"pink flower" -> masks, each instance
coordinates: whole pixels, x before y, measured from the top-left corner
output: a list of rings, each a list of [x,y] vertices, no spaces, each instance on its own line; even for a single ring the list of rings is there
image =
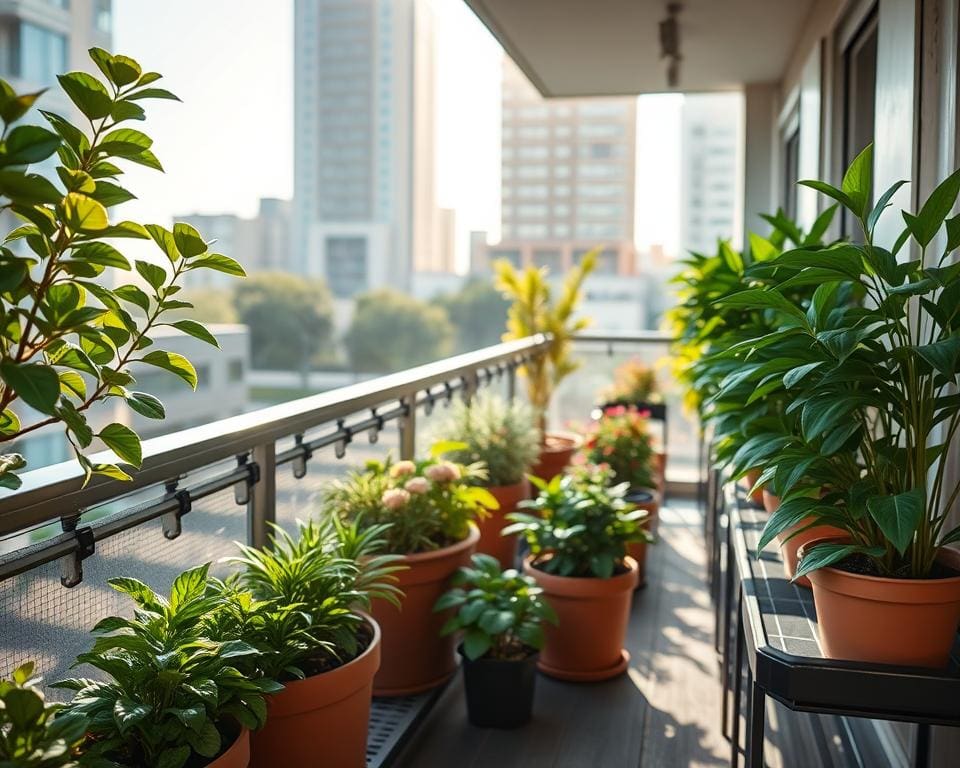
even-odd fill
[[[416,466],[413,461],[406,460],[402,460],[393,465],[390,470],[390,477],[397,478],[416,473]]]
[[[405,483],[404,488],[407,491],[411,494],[417,495],[427,493],[430,488],[430,483],[425,477],[413,477]]]
[[[381,502],[388,510],[396,510],[402,508],[410,499],[410,495],[405,489],[389,489],[382,494]]]
[[[437,483],[444,483],[454,481],[460,479],[460,472],[457,466],[449,462],[441,462],[433,465],[428,466],[424,472],[427,478]]]

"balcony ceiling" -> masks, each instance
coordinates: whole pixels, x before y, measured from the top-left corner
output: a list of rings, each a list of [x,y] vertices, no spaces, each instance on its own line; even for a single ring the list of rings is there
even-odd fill
[[[679,18],[681,63],[678,88],[667,88],[666,61],[660,59],[659,22],[667,16],[665,0],[465,0],[545,97],[620,95],[674,91],[696,92],[738,89],[744,83],[780,80],[812,4],[812,0],[684,0]]]

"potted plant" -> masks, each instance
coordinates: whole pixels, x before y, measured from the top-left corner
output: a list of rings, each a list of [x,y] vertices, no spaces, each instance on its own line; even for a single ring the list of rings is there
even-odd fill
[[[535,579],[558,616],[558,626],[545,628],[546,639],[538,664],[540,670],[551,676],[571,681],[591,681],[607,679],[623,673],[629,662],[629,653],[623,648],[629,618],[632,593],[638,582],[637,563],[626,554],[628,544],[650,537],[642,526],[648,512],[635,508],[624,499],[628,484],[610,487],[602,475],[583,472],[574,475],[557,475],[547,483],[537,478],[532,480],[540,492],[536,498],[520,504],[525,511],[509,515],[512,522],[505,532],[524,534],[531,552],[524,562],[524,572]]]
[[[458,401],[453,404],[434,432],[441,440],[462,442],[466,448],[448,453],[450,459],[462,464],[481,462],[487,467],[487,478],[483,483],[498,502],[499,508],[476,522],[481,534],[476,550],[496,557],[504,568],[512,566],[516,557],[517,540],[515,536],[502,536],[501,531],[505,525],[505,515],[515,510],[518,503],[529,497],[530,489],[526,476],[539,454],[541,440],[532,408],[518,401],[508,402],[496,395],[477,396],[470,404]]]
[[[76,692],[63,711],[85,721],[89,737],[83,748],[83,761],[103,760],[106,764],[139,768],[182,768],[189,765],[222,768],[245,768],[249,762],[249,731],[262,725],[266,715],[265,695],[282,690],[281,684],[269,679],[248,679],[235,664],[258,653],[254,647],[240,640],[217,641],[208,634],[205,619],[221,608],[221,598],[207,591],[208,564],[184,572],[174,580],[169,597],[163,597],[135,578],[109,579],[110,587],[130,597],[135,606],[132,618],[114,616],[101,620],[92,630],[98,636],[91,650],[79,656],[75,666],[88,664],[103,674],[103,680],[73,678],[54,685]]]
[[[436,443],[426,460],[368,461],[365,471],[352,473],[346,480],[330,483],[324,496],[326,508],[348,524],[356,524],[361,531],[374,526],[389,526],[383,530],[386,552],[402,556],[396,561],[406,569],[397,573],[397,585],[404,595],[399,606],[384,600],[374,600],[370,612],[382,631],[381,665],[374,680],[374,696],[403,696],[427,690],[445,682],[456,671],[456,645],[453,637],[440,637],[440,631],[447,617],[433,612],[433,606],[447,588],[447,582],[460,566],[467,565],[480,537],[474,521],[499,505],[488,489],[476,484],[486,482],[488,472],[482,463],[462,465],[444,458],[447,452],[464,450],[464,443]]]
[[[575,334],[589,325],[589,319],[576,316],[585,280],[595,267],[599,248],[584,254],[579,264],[569,271],[563,281],[559,298],[554,302],[546,268],[529,266],[520,273],[508,260],[498,260],[494,265],[496,285],[506,299],[512,302],[508,312],[507,328],[503,341],[522,338],[541,333],[550,335],[550,345],[547,351],[525,365],[520,371],[527,381],[528,400],[536,412],[543,440],[539,461],[532,470],[535,476],[548,479],[563,471],[580,445],[582,440],[577,434],[547,430],[547,416],[552,395],[561,381],[577,369],[580,364],[571,357],[571,348]]]
[[[213,591],[223,598],[224,606],[211,618],[211,633],[215,638],[242,641],[259,652],[238,662],[238,668],[248,679],[276,679],[285,686],[267,699],[267,724],[251,737],[252,762],[291,768],[308,764],[315,759],[318,740],[324,744],[324,764],[334,768],[359,768],[364,766],[373,679],[380,660],[380,629],[366,613],[373,598],[399,603],[399,592],[394,584],[397,558],[378,554],[384,543],[384,526],[372,526],[363,530],[328,516],[321,522],[299,523],[296,538],[276,526],[269,547],[261,550],[238,543],[242,555],[228,560],[242,569],[224,581],[213,581]]]
[[[83,719],[60,714],[63,706],[46,702],[40,686],[40,679],[34,676],[34,663],[28,662],[15,669],[9,679],[0,680],[0,765],[27,768],[77,768],[79,751],[86,734],[86,723]]]
[[[18,124],[43,93],[18,94],[2,79],[0,87],[0,215],[8,209],[23,221],[5,239],[0,254],[0,290],[5,319],[0,328],[0,444],[9,444],[43,426],[61,422],[87,481],[94,475],[129,480],[128,467],[139,468],[143,457],[139,437],[126,423],[110,423],[95,433],[86,420],[90,407],[109,398],[119,398],[142,417],[164,419],[164,406],[155,396],[139,390],[130,367],[135,363],[165,369],[195,389],[198,373],[183,355],[151,347],[153,330],[167,324],[212,345],[218,344],[209,331],[195,320],[168,318],[173,311],[193,307],[176,296],[188,271],[207,269],[243,276],[243,268],[230,257],[210,252],[208,244],[193,227],[178,222],[171,231],[159,225],[117,220],[109,210],[135,196],[118,184],[126,162],[162,170],[148,135],[129,125],[144,118],[143,103],[153,99],[177,99],[169,91],[155,86],[161,75],[144,70],[132,59],[92,47],[90,57],[105,79],[75,71],[57,77],[64,91],[86,120],[78,127],[55,113],[40,110],[50,128]],[[127,259],[112,243],[120,237],[155,241],[159,262]],[[0,487],[17,489],[26,461],[17,453],[0,454]],[[94,463],[85,455],[96,439],[115,453],[118,463]],[[55,156],[60,160],[53,181],[30,171],[29,167]],[[134,268],[142,280],[139,286],[124,279]],[[38,414],[28,421],[23,406]]]
[[[544,643],[543,622],[557,623],[556,614],[542,596],[542,591],[533,579],[512,569],[501,571],[500,563],[492,555],[473,554],[471,566],[460,569],[452,579],[453,588],[439,599],[434,608],[438,613],[454,608],[455,614],[448,619],[441,631],[444,636],[462,632],[462,642],[458,649],[463,659],[463,671],[469,721],[480,727],[511,728],[523,725],[530,720],[534,695],[538,654]]]
[[[820,181],[804,182],[844,205],[861,228],[861,242],[846,242],[819,249],[802,248],[779,255],[765,272],[769,287],[739,293],[740,300],[770,310],[780,318],[782,337],[797,336],[802,352],[781,375],[792,397],[792,409],[798,412],[805,451],[780,461],[793,479],[778,489],[784,502],[767,524],[767,538],[807,518],[842,529],[845,536],[805,544],[796,576],[809,575],[813,587],[823,648],[830,657],[942,668],[947,663],[960,618],[960,555],[948,545],[960,539],[960,527],[950,527],[948,516],[960,494],[960,485],[949,471],[947,453],[960,422],[960,403],[954,394],[960,367],[960,322],[955,311],[960,301],[960,266],[948,262],[960,243],[960,218],[947,219],[960,191],[960,172],[956,172],[934,190],[916,214],[902,212],[905,227],[895,242],[876,243],[876,225],[902,181],[883,193],[872,206],[872,146],[853,161],[839,189]],[[832,292],[851,283],[870,298],[860,306],[830,308]],[[807,311],[784,300],[783,289],[802,283],[819,286]],[[816,445],[835,445],[843,459],[832,464],[817,461]],[[919,260],[897,260],[905,245],[916,250]],[[823,475],[796,468],[805,462]],[[942,229],[946,236],[933,246]]]

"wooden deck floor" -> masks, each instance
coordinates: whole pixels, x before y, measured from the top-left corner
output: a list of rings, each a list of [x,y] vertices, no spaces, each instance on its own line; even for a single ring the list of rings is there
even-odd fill
[[[652,551],[648,564],[647,587],[636,594],[627,644],[633,660],[627,674],[615,680],[596,684],[564,684],[541,675],[537,681],[534,722],[513,732],[473,728],[467,723],[461,678],[450,684],[397,763],[404,768],[645,768],[721,766],[729,763],[729,746],[720,733],[720,689],[717,660],[712,641],[712,612],[704,579],[704,551],[700,516],[690,505],[672,505],[661,511],[660,542]]]

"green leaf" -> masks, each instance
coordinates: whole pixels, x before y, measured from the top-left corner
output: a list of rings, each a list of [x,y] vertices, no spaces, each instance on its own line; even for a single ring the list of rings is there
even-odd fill
[[[122,696],[115,701],[113,713],[121,734],[125,734],[128,730],[148,716],[152,711],[150,706],[136,701],[126,696]]]
[[[866,547],[857,545],[831,542],[818,544],[804,551],[804,556],[798,566],[792,581],[796,580],[812,571],[835,564],[844,560],[852,554],[864,554],[871,557],[882,557],[885,551],[883,547]]]
[[[783,383],[786,388],[792,388],[802,380],[806,375],[815,370],[826,362],[821,360],[796,367],[790,370],[783,378]]]
[[[0,165],[25,165],[41,162],[54,154],[60,146],[61,140],[58,135],[42,127],[29,125],[15,127],[9,132],[4,143],[5,151],[0,156]]]
[[[220,254],[211,254],[193,259],[190,263],[189,269],[204,268],[210,269],[236,276],[242,277],[246,276],[245,271],[237,261],[227,256]]]
[[[196,371],[191,363],[183,356],[177,353],[160,350],[155,350],[141,358],[141,362],[167,370],[175,374],[187,383],[195,390],[198,382]]]
[[[181,745],[174,747],[169,747],[162,750],[156,764],[156,768],[183,768],[183,767],[191,755],[191,746],[187,745]]]
[[[138,468],[142,465],[142,453],[140,440],[137,434],[130,428],[120,423],[111,423],[102,429],[97,436],[122,460]]]
[[[430,447],[429,452],[432,459],[437,459],[448,453],[463,451],[469,448],[468,444],[461,441],[445,440],[441,440],[433,443]]]
[[[920,245],[925,248],[934,238],[945,220],[953,208],[960,190],[960,170],[953,173],[933,191],[919,212],[915,217],[904,211],[903,216],[911,233]]]
[[[714,302],[719,306],[752,309],[773,309],[781,313],[792,317],[800,321],[803,325],[807,325],[807,320],[804,312],[781,294],[773,290],[750,289],[733,293]]]
[[[154,396],[147,393],[134,391],[129,393],[126,397],[126,401],[131,408],[136,412],[148,418],[155,419],[165,419],[165,411],[162,402]]]
[[[514,615],[511,611],[503,610],[490,610],[485,612],[481,617],[479,623],[480,628],[489,635],[495,636],[503,633],[514,626],[515,619]]]
[[[172,264],[176,264],[180,257],[172,232],[159,225],[153,224],[148,224],[145,228],[149,235],[166,255]]]
[[[143,261],[139,260],[135,262],[136,270],[153,289],[157,290],[162,287],[167,278],[167,273],[162,267]]]
[[[63,216],[70,229],[75,232],[94,231],[104,230],[108,225],[108,215],[105,207],[99,202],[88,196],[72,192],[67,194],[63,201]]]
[[[0,454],[0,488],[12,490],[17,490],[22,484],[22,480],[13,473],[23,468],[28,464],[20,454]]]
[[[102,180],[98,180],[91,196],[107,208],[114,206],[136,199],[136,196],[118,185],[108,181]]]
[[[191,258],[206,253],[208,246],[199,233],[193,226],[185,223],[175,223],[173,231],[173,237],[180,254],[186,258]]]
[[[221,743],[221,737],[218,730],[210,720],[206,720],[203,727],[199,733],[188,731],[186,735],[188,741],[196,752],[205,757],[213,757],[220,751]]]
[[[143,239],[149,239],[149,235],[142,225],[130,221],[123,221],[108,227],[97,233],[100,238],[120,238]]]
[[[58,114],[43,110],[39,111],[77,156],[80,156],[90,148],[89,141],[83,132]]]
[[[172,584],[171,591],[170,608],[175,611],[179,607],[202,596],[205,592],[209,565],[203,565],[186,570],[178,575]]]
[[[475,628],[469,628],[464,632],[463,642],[464,652],[470,660],[475,660],[481,658],[489,650],[492,645],[491,638],[484,632]]]
[[[152,139],[144,133],[138,130],[130,128],[122,128],[110,132],[102,138],[99,148],[115,156],[126,158],[140,156],[144,150],[149,150],[153,143]]]
[[[0,362],[0,378],[8,388],[12,389],[23,402],[38,411],[47,415],[53,415],[60,393],[60,384],[58,374],[52,367],[38,363],[18,364],[11,361]]]
[[[115,248],[107,243],[99,242],[88,242],[75,247],[71,253],[71,258],[89,263],[126,270],[130,270],[130,265],[127,259]]]
[[[879,199],[867,217],[866,227],[868,232],[873,232],[881,214],[890,205],[890,201],[894,194],[905,184],[910,183],[906,180],[899,180],[892,185]]]
[[[924,514],[925,494],[922,488],[914,488],[909,491],[895,495],[869,498],[866,505],[872,517],[888,539],[902,556],[905,552]]]
[[[136,155],[123,155],[124,159],[162,172],[163,168],[159,160],[151,150],[143,149]]]
[[[851,210],[860,220],[864,219],[872,193],[873,149],[873,144],[868,144],[852,162],[845,174],[840,187],[852,205]]]
[[[213,346],[219,348],[219,344],[215,336],[200,323],[193,320],[186,319],[171,323],[172,326],[195,338],[199,339]]]
[[[960,372],[960,336],[952,336],[931,344],[916,347],[917,353],[937,370],[952,379]]]
[[[856,203],[850,197],[840,190],[824,182],[817,180],[800,180],[798,184],[814,189],[836,200],[850,210],[856,211]]]
[[[0,98],[0,118],[4,123],[11,124],[15,122],[25,115],[41,95],[46,92],[46,89],[34,93],[18,95],[10,93],[6,98]]]
[[[64,394],[72,394],[82,400],[86,398],[86,385],[82,376],[75,371],[60,371],[58,374],[61,386],[61,392]]]
[[[56,76],[61,86],[68,96],[84,115],[93,120],[101,119],[109,115],[113,100],[103,84],[93,76],[82,72],[73,72]]]
[[[37,174],[24,174],[14,171],[0,171],[0,195],[27,205],[42,204],[57,204],[63,199],[63,194],[47,179]]]
[[[145,98],[181,101],[176,95],[165,89],[159,88],[148,88],[134,92],[125,98],[132,100],[135,99],[139,100]]]
[[[140,308],[145,312],[149,312],[150,308],[150,300],[146,293],[136,286],[132,285],[123,285],[114,290],[114,294],[121,299],[134,304]]]

